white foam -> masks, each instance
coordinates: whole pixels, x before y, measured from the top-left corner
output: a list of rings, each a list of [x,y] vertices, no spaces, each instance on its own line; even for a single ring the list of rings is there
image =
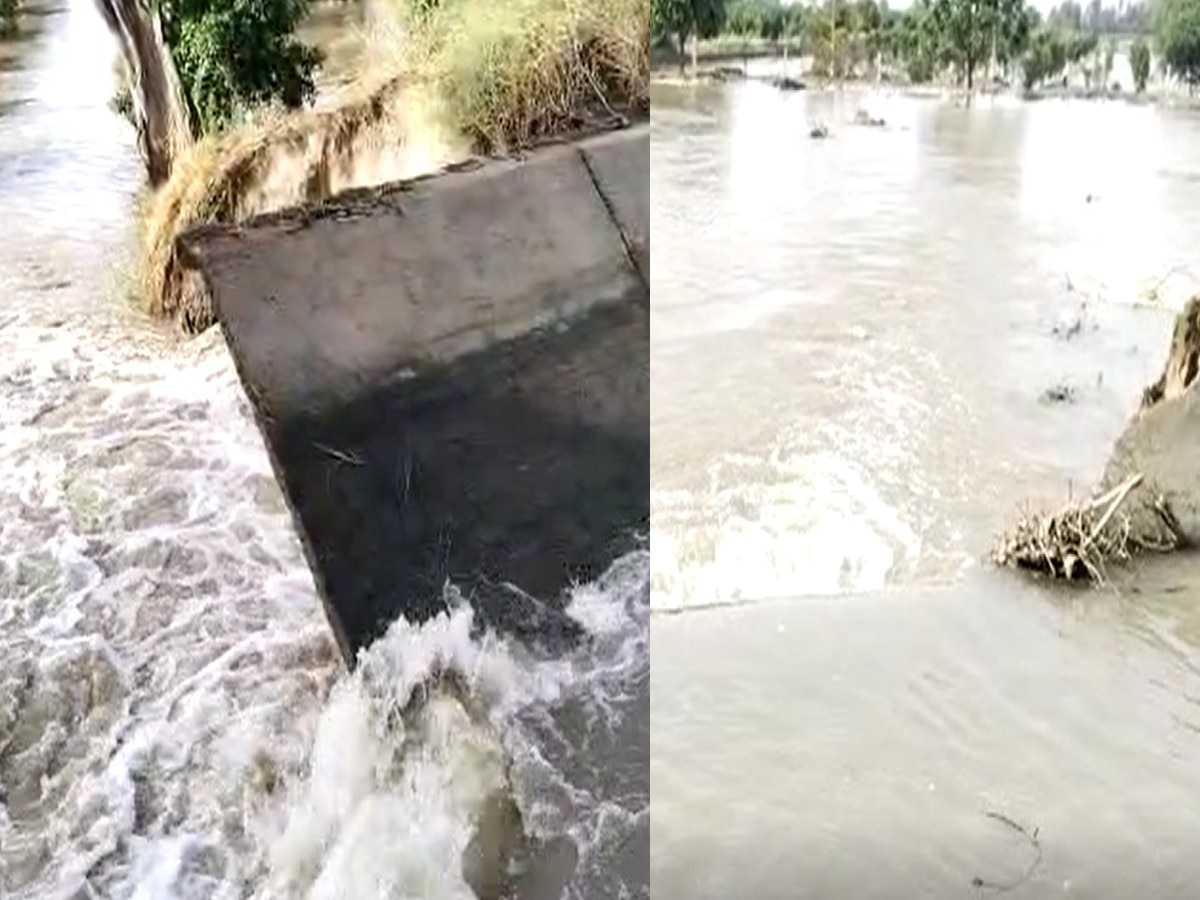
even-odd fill
[[[537,659],[496,635],[474,640],[470,608],[462,606],[419,627],[399,621],[362,656],[357,671],[336,686],[318,726],[309,775],[288,802],[286,826],[272,842],[270,875],[258,898],[282,898],[299,894],[316,898],[353,896],[365,900],[474,900],[462,873],[462,861],[485,803],[498,793],[512,792],[529,807],[529,825],[546,827],[545,811],[532,808],[548,786],[564,786],[563,775],[552,768],[522,763],[545,762],[536,745],[519,727],[520,712],[548,707],[573,686],[608,675],[628,676],[631,666],[646,665],[644,634],[639,633],[641,653],[625,654],[631,641],[618,640],[616,651],[563,660]],[[596,637],[628,636],[631,624],[619,591],[606,591],[602,583],[579,588],[569,609],[582,623],[596,625]],[[439,673],[455,672],[467,682],[470,711],[447,692],[424,698]],[[575,818],[555,823],[555,830],[572,832],[585,848],[596,837]],[[631,565],[644,583],[645,553],[617,564],[609,584]],[[509,784],[509,767],[519,772],[517,783]],[[416,700],[417,714],[400,714]]]
[[[604,588],[581,587],[580,618],[598,629],[599,655],[541,662],[493,637],[473,641],[465,611],[414,629],[400,624],[370,653],[354,677],[344,676],[288,514],[228,355],[216,334],[181,348],[155,336],[67,321],[49,328],[23,319],[0,329],[0,452],[6,461],[0,503],[0,760],[5,799],[0,821],[0,891],[7,900],[68,900],[91,893],[108,898],[374,897],[466,898],[459,862],[480,801],[516,771],[535,732],[523,730],[519,717],[612,678],[648,665],[642,620],[604,612]],[[593,809],[559,768],[521,772],[516,793],[528,786],[530,812],[561,784],[569,802],[557,827],[588,840]],[[469,683],[473,718],[455,700],[435,698],[412,722],[400,723],[394,713],[433,670],[460,670]]]
[[[775,597],[817,595],[871,590],[883,587],[893,569],[902,561],[917,558],[921,540],[860,467],[836,453],[811,453],[783,459],[778,453],[747,465],[745,458],[723,461],[746,471],[724,477],[720,486],[696,498],[683,492],[669,499],[660,493],[652,497],[652,607],[658,609],[714,605]]]

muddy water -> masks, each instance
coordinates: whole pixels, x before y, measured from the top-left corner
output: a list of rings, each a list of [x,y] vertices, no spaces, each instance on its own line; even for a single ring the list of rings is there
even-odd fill
[[[1012,896],[1189,896],[1199,871],[1200,809],[1194,790],[1200,748],[1200,644],[1196,572],[1177,564],[1142,572],[1110,591],[1064,594],[1021,583],[978,562],[1025,498],[1053,502],[1086,487],[1165,353],[1173,306],[1200,282],[1194,249],[1200,237],[1200,118],[1115,104],[985,102],[967,110],[947,101],[875,93],[781,94],[762,84],[656,89],[653,99],[652,512],[654,887],[670,896],[969,897],[1022,881]],[[888,123],[883,129],[849,124],[860,106]],[[809,140],[813,123],[829,125],[829,140]],[[1050,403],[1043,393],[1060,386],[1072,400]]]
[[[588,654],[547,661],[493,639],[471,641],[465,610],[418,630],[401,623],[374,647],[354,678],[343,672],[262,444],[225,348],[213,333],[187,344],[146,324],[124,301],[139,172],[130,132],[110,111],[112,47],[89,0],[29,0],[20,41],[0,46],[0,523],[0,896],[7,898],[472,898],[462,861],[469,860],[472,883],[537,897],[647,896],[648,562],[645,552],[626,557],[601,582],[579,589],[570,609],[594,635]],[[439,696],[399,716],[430,672],[448,667],[466,674],[469,702]],[[514,800],[533,839],[514,847],[511,820],[496,797]]]

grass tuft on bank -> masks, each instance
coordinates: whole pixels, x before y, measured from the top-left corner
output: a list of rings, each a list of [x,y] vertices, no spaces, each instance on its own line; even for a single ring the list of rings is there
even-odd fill
[[[649,109],[649,0],[451,0],[414,31],[413,49],[420,72],[437,91],[450,125],[469,138],[478,152],[500,153],[583,128],[606,118],[644,114]]]
[[[194,227],[211,222],[237,223],[264,212],[305,203],[318,203],[348,188],[417,176],[444,165],[463,154],[464,149],[439,127],[422,93],[400,78],[376,78],[359,83],[335,108],[291,113],[266,110],[254,121],[216,137],[205,138],[180,157],[169,180],[145,202],[141,224],[142,255],[137,285],[144,307],[152,315],[177,321],[190,334],[213,325],[214,315],[209,294],[198,273],[188,269],[179,256],[176,238]]]
[[[649,113],[649,0],[444,0],[442,5],[426,17],[402,19],[400,28],[379,32],[365,70],[335,107],[319,111],[261,114],[256,122],[200,142],[178,162],[167,183],[146,203],[139,291],[148,313],[177,321],[188,333],[203,330],[215,321],[210,298],[197,272],[188,270],[176,251],[177,236],[204,223],[241,221],[254,215],[302,203],[319,203],[342,191],[422,175],[470,154],[503,154]]]

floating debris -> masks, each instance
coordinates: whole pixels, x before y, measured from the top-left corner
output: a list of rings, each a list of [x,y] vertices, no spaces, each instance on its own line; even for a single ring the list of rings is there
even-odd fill
[[[1117,487],[1081,506],[1069,505],[1056,514],[1033,514],[1024,516],[1012,532],[1002,538],[992,554],[994,563],[1038,572],[1067,581],[1084,580],[1103,584],[1106,563],[1127,561],[1134,550],[1168,551],[1180,545],[1178,524],[1161,496],[1154,506],[1169,539],[1164,543],[1147,544],[1134,536],[1129,517],[1120,511],[1121,506],[1134,488],[1142,484],[1143,476],[1139,473],[1129,477]]]
[[[807,88],[806,82],[783,76],[774,79],[771,84],[778,89],[784,91],[801,91]]]
[[[886,126],[886,121],[882,118],[873,117],[866,109],[858,109],[855,114],[853,120],[853,124],[861,126],[881,128]]]
[[[827,125],[823,123],[815,123],[810,128],[809,137],[812,139],[825,139],[829,137],[830,133]]]
[[[1082,315],[1074,315],[1076,316],[1064,317],[1055,323],[1052,330],[1054,335],[1068,341],[1082,332],[1083,320]]]
[[[1200,484],[1200,459],[1194,452],[1200,441],[1200,409],[1194,396],[1200,376],[1200,295],[1191,299],[1176,318],[1168,360],[1158,380],[1144,390],[1140,405],[1116,444],[1101,483],[1104,493],[1083,504],[1069,502],[1060,512],[1024,514],[1016,527],[999,539],[990,557],[998,564],[1035,571],[1056,578],[1103,582],[1107,563],[1128,561],[1134,554],[1167,553],[1200,544],[1200,520],[1196,513]]]
[[[746,72],[740,68],[725,66],[721,66],[708,71],[705,76],[710,80],[720,82],[744,81],[747,77]]]
[[[1077,393],[1074,387],[1066,384],[1059,384],[1048,388],[1041,394],[1041,402],[1045,404],[1050,404],[1073,403],[1077,397]]]

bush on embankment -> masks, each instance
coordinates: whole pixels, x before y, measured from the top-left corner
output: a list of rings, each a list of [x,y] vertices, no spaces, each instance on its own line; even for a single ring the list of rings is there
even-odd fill
[[[316,203],[346,189],[417,176],[467,155],[511,152],[560,135],[591,129],[617,117],[646,115],[649,108],[649,0],[447,0],[405,21],[405,38],[376,49],[376,73],[363,79],[347,101],[328,111],[267,115],[258,122],[199,143],[178,162],[168,182],[148,201],[143,232],[143,262],[139,288],[146,309],[157,316],[175,319],[190,333],[213,324],[211,301],[197,273],[188,270],[177,255],[176,237],[196,225],[217,221],[231,222],[299,203]]]
[[[470,138],[477,152],[500,153],[594,124],[596,120],[619,115],[641,115],[649,109],[649,0],[500,0],[447,0],[416,27],[407,53],[422,79],[435,86],[451,125]]]

